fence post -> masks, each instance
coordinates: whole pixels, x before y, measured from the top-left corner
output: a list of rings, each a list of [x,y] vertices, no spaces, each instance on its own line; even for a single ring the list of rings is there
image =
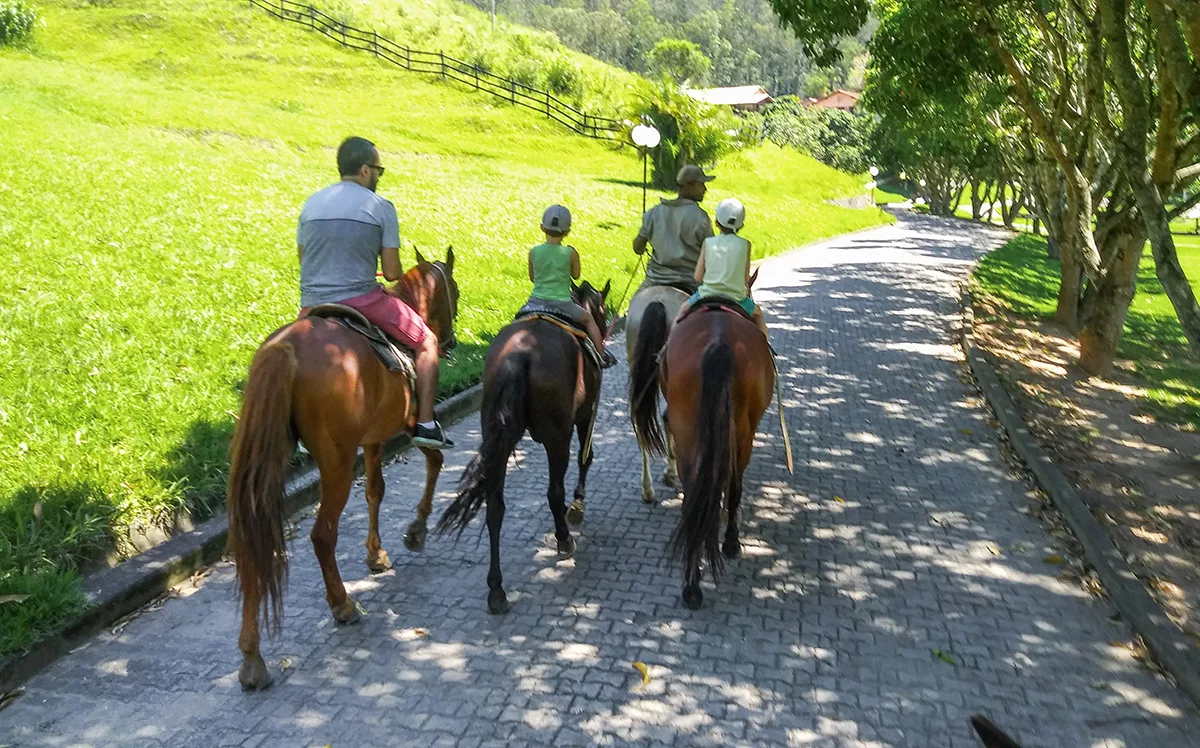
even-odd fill
[[[315,7],[311,4],[309,4],[308,7],[310,22],[310,28],[315,31],[316,20],[315,16],[316,14]]]
[[[475,84],[475,88],[478,89],[480,88],[479,79],[479,69],[477,64],[473,64],[473,68]]]
[[[375,56],[379,57],[379,47],[378,32],[374,30],[372,31],[373,37],[373,49]]]
[[[444,80],[446,76],[446,69],[445,56],[444,52],[440,51],[439,52],[441,76]]]
[[[547,89],[545,92],[545,101],[546,111],[547,117],[550,117],[550,93]]]
[[[411,70],[411,51],[409,47],[406,46],[404,47],[405,53],[406,69]]]
[[[343,46],[347,46],[347,41],[346,37],[347,31],[347,25],[345,21],[341,21],[341,32],[342,42]]]
[[[515,79],[510,78],[511,103],[515,105],[516,84]]]

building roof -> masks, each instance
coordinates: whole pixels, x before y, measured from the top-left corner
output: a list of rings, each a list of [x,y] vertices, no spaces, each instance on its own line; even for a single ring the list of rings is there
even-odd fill
[[[713,105],[735,106],[742,105],[754,105],[768,103],[774,100],[763,87],[755,85],[748,85],[705,89],[693,89],[685,91],[689,96]]]
[[[840,94],[849,97],[855,104],[861,96],[861,93],[842,89],[836,89],[830,93],[813,101],[813,103],[819,105],[824,102],[833,98]]]

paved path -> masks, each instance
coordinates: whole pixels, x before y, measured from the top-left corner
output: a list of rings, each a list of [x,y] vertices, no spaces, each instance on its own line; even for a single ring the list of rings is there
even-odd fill
[[[515,607],[505,618],[485,614],[486,540],[433,538],[422,556],[405,552],[400,535],[412,516],[423,466],[417,461],[389,467],[383,526],[397,569],[372,579],[361,564],[366,521],[361,487],[351,502],[340,545],[343,572],[371,614],[358,627],[334,628],[328,615],[304,520],[295,543],[285,633],[264,650],[273,667],[286,657],[291,666],[265,694],[243,694],[237,686],[236,626],[230,567],[222,565],[194,592],[91,642],[28,684],[28,692],[0,715],[0,745],[305,745],[654,744],[870,746],[974,746],[965,717],[982,710],[1031,746],[1187,746],[1200,731],[1200,720],[1181,694],[1107,643],[1127,633],[1109,620],[1110,608],[1060,580],[1042,558],[1052,550],[1043,528],[1020,512],[1027,490],[1006,468],[981,406],[965,387],[952,334],[958,283],[995,235],[965,224],[907,218],[902,224],[836,241],[771,261],[763,275],[763,300],[784,365],[797,474],[786,475],[775,411],[768,412],[745,487],[743,554],[695,613],[681,607],[679,573],[659,563],[679,507],[675,498],[649,508],[640,501],[635,447],[625,419],[623,366],[608,376],[587,516],[575,559],[559,562],[552,550],[542,454],[529,443],[510,475],[504,541],[506,585]],[[477,421],[471,418],[453,431],[462,448],[449,462],[437,511],[478,441]],[[642,688],[631,662],[648,662],[653,680]]]

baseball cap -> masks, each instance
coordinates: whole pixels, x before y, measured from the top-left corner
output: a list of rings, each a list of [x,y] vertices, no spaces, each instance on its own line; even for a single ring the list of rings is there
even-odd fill
[[[689,164],[681,168],[677,175],[677,184],[682,185],[700,182],[711,182],[716,177],[706,175],[702,168],[698,166]]]
[[[738,200],[734,198],[727,198],[719,203],[716,209],[716,213],[717,223],[722,226],[736,231],[744,225],[745,217],[745,209],[742,203]]]
[[[546,209],[543,216],[541,225],[543,229],[564,234],[570,230],[571,224],[571,215],[569,210],[563,206],[555,204]]]

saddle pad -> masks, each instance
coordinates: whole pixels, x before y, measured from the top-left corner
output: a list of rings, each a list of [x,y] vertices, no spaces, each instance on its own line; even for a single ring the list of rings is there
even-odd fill
[[[522,321],[535,320],[544,321],[553,324],[574,335],[584,350],[598,366],[602,368],[602,360],[586,331],[580,329],[570,320],[552,310],[541,311],[530,309],[522,309],[514,319],[514,323]]]
[[[390,371],[405,373],[411,387],[415,393],[416,377],[414,357],[412,351],[397,342],[358,311],[348,306],[330,303],[313,306],[308,312],[308,316],[320,317],[334,321],[365,337],[378,357]]]

